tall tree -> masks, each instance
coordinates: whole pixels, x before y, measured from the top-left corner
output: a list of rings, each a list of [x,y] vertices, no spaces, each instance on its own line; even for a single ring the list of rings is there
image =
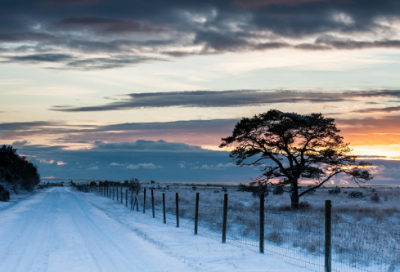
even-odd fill
[[[258,166],[263,173],[253,182],[260,186],[271,185],[272,181],[278,179],[282,185],[288,185],[290,189],[291,205],[292,209],[298,209],[300,197],[320,187],[335,176],[341,174],[349,175],[356,183],[365,182],[373,178],[367,168],[372,164],[362,161],[357,161],[357,156],[350,155],[349,143],[345,143],[342,136],[337,134],[341,131],[336,128],[333,118],[326,118],[317,112],[306,116],[294,113],[286,113],[276,110],[272,110],[249,118],[244,118],[236,124],[231,136],[222,139],[221,148],[233,146],[230,156],[240,166]],[[299,193],[299,182],[303,180],[314,180],[314,186]]]

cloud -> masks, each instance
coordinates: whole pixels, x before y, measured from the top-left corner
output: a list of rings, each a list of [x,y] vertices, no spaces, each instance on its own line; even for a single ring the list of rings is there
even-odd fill
[[[79,125],[56,121],[42,122],[28,122],[0,123],[1,140],[12,142],[19,141],[17,148],[27,150],[34,148],[40,148],[44,151],[49,151],[67,148],[71,145],[87,148],[92,147],[103,151],[121,150],[151,152],[163,151],[167,152],[196,152],[200,153],[204,151],[199,145],[217,147],[221,142],[221,138],[230,135],[235,125],[241,119],[236,118],[232,119],[192,120],[183,121],[136,123],[119,123],[107,125]],[[343,115],[335,120],[337,127],[341,130],[340,134],[344,136],[346,142],[350,142],[354,146],[369,145],[373,146],[399,144],[400,127],[395,125],[400,123],[400,115],[360,117],[347,118]],[[34,139],[44,137],[50,139],[55,146],[25,145],[21,143],[26,139]],[[398,95],[395,93],[379,92],[380,95]],[[164,138],[165,142],[158,140]]]
[[[28,157],[34,164],[39,164],[41,160],[54,160],[56,163],[41,163],[39,169],[41,176],[52,176],[57,178],[78,179],[95,179],[124,180],[132,178],[143,180],[182,181],[203,181],[210,182],[217,181],[249,182],[261,173],[254,167],[238,167],[229,159],[229,152],[205,150],[199,152],[194,148],[189,148],[195,151],[182,152],[164,151],[150,152],[146,151],[115,148],[97,148],[81,150],[65,150],[60,146],[56,148],[47,146],[25,145],[19,150]],[[398,184],[399,178],[400,161],[388,160],[378,160],[374,158],[368,158],[373,164],[376,178],[368,184]],[[133,142],[126,145],[136,145]],[[63,163],[62,168],[58,163]],[[187,167],[181,167],[182,163]]]
[[[202,168],[200,169],[215,170],[225,170],[226,168],[233,167],[237,167],[237,165],[233,163],[228,163],[222,164],[224,163],[219,163],[216,165],[209,165],[205,164],[200,167],[194,167],[191,169],[197,169]]]
[[[23,147],[29,143],[29,142],[25,140],[23,141],[16,141],[12,143],[12,145],[13,147],[18,149]]]
[[[400,5],[398,1],[388,0],[375,1],[371,0],[338,1],[318,0],[240,0],[228,1],[196,0],[187,2],[177,1],[167,1],[156,4],[152,1],[127,3],[123,1],[113,2],[109,0],[38,0],[24,3],[24,10],[16,1],[6,2],[0,11],[0,23],[3,27],[0,31],[0,42],[8,44],[0,51],[1,56],[10,62],[25,63],[35,55],[44,54],[62,55],[66,52],[78,58],[71,63],[62,58],[36,57],[32,63],[36,64],[54,62],[66,69],[90,70],[95,69],[110,69],[139,64],[145,61],[133,61],[138,58],[147,58],[162,59],[166,55],[173,58],[188,55],[221,54],[228,52],[275,50],[282,48],[292,48],[302,50],[347,50],[377,48],[399,48],[398,25]],[[25,56],[19,56],[21,50],[30,54]],[[124,56],[129,56],[129,61],[123,63]]]
[[[73,61],[66,64],[66,69],[73,68],[77,68],[83,70],[100,70],[107,69],[124,67],[130,65],[148,62],[153,61],[160,61],[163,59],[157,58],[153,58],[137,56],[136,57],[126,56],[121,56],[117,58],[93,58]]]
[[[23,42],[42,41],[49,41],[57,39],[57,37],[56,36],[44,33],[30,32],[17,32],[13,33],[0,33],[0,42],[7,43]]]
[[[62,165],[66,165],[68,163],[61,161],[57,161],[57,165],[60,165],[58,166]]]
[[[35,54],[33,55],[17,56],[7,57],[7,59],[11,62],[28,63],[49,62],[62,62],[74,58],[70,55],[66,54]]]
[[[244,8],[255,8],[267,6],[271,5],[288,6],[296,6],[301,5],[318,2],[325,2],[329,0],[235,0],[234,4]]]
[[[161,168],[161,166],[157,166],[152,163],[139,163],[141,164],[137,164],[135,165],[131,164],[126,167],[128,169],[137,169],[141,168],[148,169],[152,169]]]
[[[135,142],[107,143],[103,142],[95,142],[94,150],[105,150],[103,151],[114,150],[112,151],[122,150],[126,151],[128,150],[133,151],[138,150],[143,151],[160,152],[158,151],[177,152],[199,152],[203,151],[201,147],[189,145],[182,143],[167,142],[162,140],[156,141],[142,140],[138,140]],[[115,163],[111,165],[116,165]]]
[[[48,160],[42,159],[38,159],[40,163],[42,163],[53,164],[54,162],[54,160]]]
[[[400,106],[392,106],[394,107],[377,108],[371,108],[359,110],[353,111],[351,112],[358,113],[387,113],[396,112],[400,112]]]
[[[65,31],[70,30],[78,31],[82,29],[90,30],[99,35],[129,34],[130,33],[157,33],[163,30],[162,29],[154,27],[148,24],[144,23],[137,22],[132,20],[122,20],[105,18],[97,17],[83,17],[73,16],[61,20],[57,22],[53,25],[53,28],[58,29]]]
[[[43,5],[48,6],[80,6],[93,5],[99,3],[100,0],[47,0],[43,2]]]
[[[210,140],[214,141],[214,145],[219,145],[220,138],[230,132],[239,119],[217,119],[213,120],[196,120],[165,122],[133,123],[120,123],[108,125],[93,125],[71,124],[57,121],[41,122],[26,122],[0,123],[1,136],[3,140],[9,139],[11,141],[18,139],[24,140],[33,137],[40,137],[44,135],[53,138],[52,142],[64,144],[51,148],[66,148],[69,143],[80,144],[85,147],[92,145],[105,149],[110,148],[133,150],[166,150],[183,152],[188,151],[202,152],[201,148],[197,146],[187,146],[182,143],[165,143],[158,141],[161,137],[170,142],[182,141],[182,142],[195,144],[210,144]],[[124,144],[123,142],[131,142],[138,139],[137,144]],[[156,141],[153,143],[148,143],[140,139],[146,139]],[[118,144],[113,144],[103,145],[107,142],[121,142]],[[94,140],[98,140],[97,142],[93,143]]]
[[[75,107],[55,106],[50,110],[68,112],[102,111],[160,107],[225,107],[252,106],[265,104],[292,103],[306,102],[313,103],[341,102],[356,98],[383,97],[400,97],[400,90],[388,90],[336,92],[303,92],[287,90],[286,91],[244,90],[229,90],[225,91],[192,91],[159,93],[145,93],[131,94],[127,95],[128,99],[122,101],[114,102],[98,106]]]

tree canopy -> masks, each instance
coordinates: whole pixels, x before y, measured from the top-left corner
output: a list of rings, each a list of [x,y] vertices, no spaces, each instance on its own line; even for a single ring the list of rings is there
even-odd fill
[[[244,118],[236,124],[231,136],[222,139],[221,148],[230,146],[234,147],[229,156],[240,166],[258,166],[263,173],[254,182],[261,186],[267,186],[278,180],[281,185],[289,185],[290,191],[292,208],[297,209],[299,205],[299,198],[309,192],[318,188],[330,180],[336,175],[343,174],[350,176],[352,180],[358,183],[367,181],[373,178],[367,169],[371,164],[367,162],[357,160],[357,156],[351,154],[350,144],[344,142],[332,118],[326,118],[319,113],[314,113],[307,115],[303,115],[295,113],[285,113],[278,110],[271,110],[249,118]],[[313,180],[315,185],[299,194],[299,183],[303,180]]]
[[[20,186],[24,189],[31,190],[34,186],[40,182],[40,176],[38,172],[37,167],[31,163],[29,161],[26,157],[18,155],[16,152],[17,150],[11,146],[3,145],[0,149],[0,181],[12,184],[16,184]]]

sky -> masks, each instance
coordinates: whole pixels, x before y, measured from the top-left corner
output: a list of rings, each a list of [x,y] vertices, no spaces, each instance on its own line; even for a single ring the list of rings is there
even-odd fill
[[[134,177],[145,179],[200,181],[248,181],[260,174],[255,169],[237,167],[230,160],[227,151],[219,150],[220,139],[229,135],[238,120],[272,109],[303,114],[317,112],[334,119],[346,142],[350,142],[354,154],[373,160],[374,182],[392,184],[400,182],[400,31],[400,2],[393,0],[240,0],[220,1],[58,0],[14,0],[2,2],[0,10],[0,144],[12,144],[38,166],[42,177],[127,179]]]

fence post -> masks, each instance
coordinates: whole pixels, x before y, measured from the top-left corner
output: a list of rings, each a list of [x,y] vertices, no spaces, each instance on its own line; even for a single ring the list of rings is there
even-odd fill
[[[152,208],[152,212],[153,218],[155,218],[155,214],[154,203],[154,189],[151,189],[151,196]]]
[[[145,213],[146,201],[146,188],[144,188],[144,196],[143,209],[143,213]]]
[[[180,228],[179,227],[179,196],[177,192],[176,193],[176,227]]]
[[[115,183],[113,183],[112,186],[113,194],[112,192],[113,197],[113,201],[115,198],[114,199],[115,195]]]
[[[123,188],[122,183],[120,187],[121,199],[121,204],[123,204],[123,195],[122,186]]]
[[[137,209],[136,209],[138,213],[139,211],[139,199],[138,194],[139,196],[139,190],[137,190],[136,193],[136,197],[135,197],[137,201]]]
[[[108,199],[109,196],[109,187],[107,182],[106,188],[107,190],[107,194],[106,195]]]
[[[197,235],[198,229],[198,221],[199,205],[199,192],[196,193],[196,198],[195,215],[195,219],[194,234]]]
[[[331,223],[331,209],[332,205],[331,204],[331,200],[326,200],[325,203],[325,272],[331,272]]]
[[[264,253],[264,227],[265,220],[264,215],[265,217],[264,208],[264,193],[261,193],[260,198],[260,230],[259,245],[260,253]]]
[[[116,188],[117,199],[117,203],[119,201],[119,197],[118,186]]]
[[[128,200],[128,189],[126,189],[126,206],[127,208]]]
[[[223,221],[222,238],[222,243],[226,243],[226,237],[227,219],[228,201],[228,194],[224,194],[224,199],[223,216]]]
[[[130,205],[131,210],[133,210],[133,189],[131,192],[131,196]]]
[[[165,201],[165,193],[162,194],[163,206],[163,223],[166,224],[166,216]]]

